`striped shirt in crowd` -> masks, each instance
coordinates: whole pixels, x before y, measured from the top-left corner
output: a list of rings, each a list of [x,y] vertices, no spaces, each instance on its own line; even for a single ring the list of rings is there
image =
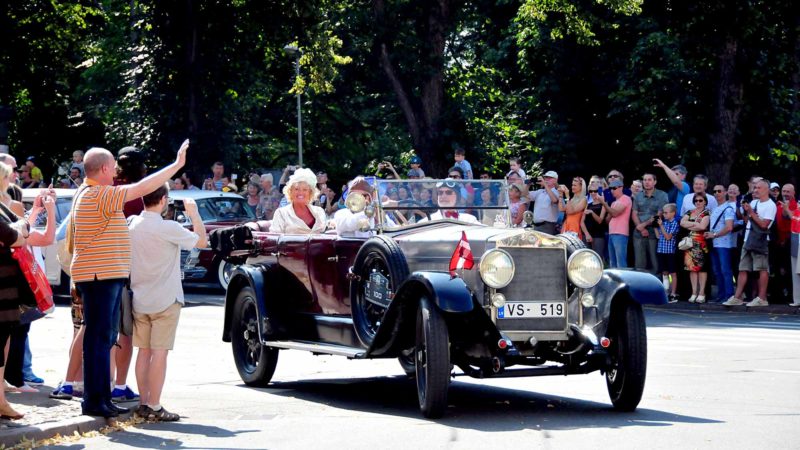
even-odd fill
[[[87,178],[85,185],[78,191],[80,196],[75,206],[74,248],[72,266],[72,279],[76,282],[125,278],[129,278],[131,259],[131,251],[128,227],[123,212],[126,190],[118,186],[102,186]]]

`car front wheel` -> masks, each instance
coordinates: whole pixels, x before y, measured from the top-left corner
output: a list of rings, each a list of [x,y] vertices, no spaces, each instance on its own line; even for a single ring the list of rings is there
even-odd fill
[[[258,316],[254,292],[252,288],[246,287],[241,290],[237,296],[232,319],[232,347],[235,364],[242,380],[249,386],[262,387],[267,385],[271,379],[275,371],[279,353],[278,349],[264,346],[261,342],[258,329]]]
[[[416,324],[415,359],[416,381],[419,404],[423,415],[428,418],[437,418],[442,416],[446,409],[451,367],[449,359],[449,340],[447,327],[445,322],[438,310],[428,298],[423,297],[420,301]]]
[[[609,350],[611,363],[606,371],[606,382],[611,402],[616,410],[629,412],[635,410],[641,399],[644,389],[646,374],[647,354],[646,327],[641,305],[628,301],[625,305],[615,310],[615,314],[610,325],[609,332],[611,343]]]

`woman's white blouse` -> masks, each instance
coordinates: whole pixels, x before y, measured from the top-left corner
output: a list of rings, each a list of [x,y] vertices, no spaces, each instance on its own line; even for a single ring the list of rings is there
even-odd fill
[[[324,232],[326,225],[326,215],[324,211],[321,207],[310,205],[308,207],[315,219],[313,227],[309,228],[303,220],[297,216],[292,205],[290,204],[279,208],[275,211],[270,229],[271,232],[290,234],[305,234],[320,233]]]

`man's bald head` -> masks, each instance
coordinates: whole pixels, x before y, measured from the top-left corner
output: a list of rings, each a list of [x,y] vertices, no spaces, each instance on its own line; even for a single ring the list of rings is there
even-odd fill
[[[92,177],[100,172],[103,166],[107,165],[110,161],[114,161],[114,157],[111,152],[103,148],[93,147],[84,155],[84,170],[87,176]]]

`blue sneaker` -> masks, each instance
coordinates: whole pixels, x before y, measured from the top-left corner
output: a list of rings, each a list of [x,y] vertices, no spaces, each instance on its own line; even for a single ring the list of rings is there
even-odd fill
[[[55,390],[50,393],[49,398],[58,399],[71,400],[73,396],[73,385],[64,385],[60,382]]]
[[[125,389],[114,388],[111,395],[112,402],[124,402],[137,400],[141,397],[138,394],[131,390],[129,386],[126,385]]]
[[[33,374],[24,377],[24,381],[30,385],[35,386],[43,385],[45,381],[41,378]]]

